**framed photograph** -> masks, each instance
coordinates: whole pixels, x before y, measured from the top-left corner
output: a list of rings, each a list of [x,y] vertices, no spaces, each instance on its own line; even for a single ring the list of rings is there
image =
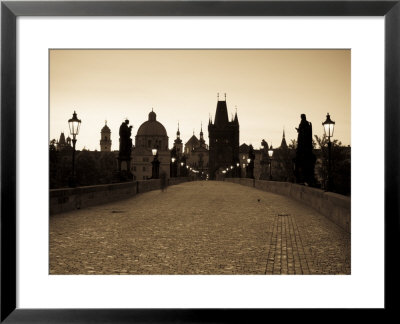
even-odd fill
[[[10,322],[234,322],[242,318],[254,320],[271,309],[356,308],[393,309],[395,289],[398,283],[392,259],[398,245],[399,111],[400,4],[396,1],[263,1],[70,1],[3,1],[1,5],[2,47],[1,160],[1,321]]]

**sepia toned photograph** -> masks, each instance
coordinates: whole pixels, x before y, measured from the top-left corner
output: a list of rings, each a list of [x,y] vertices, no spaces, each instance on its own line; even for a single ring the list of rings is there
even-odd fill
[[[351,275],[351,49],[294,50],[268,49],[50,49],[49,57],[49,275],[62,275],[342,275]]]

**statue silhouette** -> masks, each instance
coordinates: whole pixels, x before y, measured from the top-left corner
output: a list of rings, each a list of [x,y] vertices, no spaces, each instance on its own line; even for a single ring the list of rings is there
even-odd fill
[[[129,124],[129,120],[125,120],[121,125],[119,131],[120,141],[119,154],[119,158],[124,160],[128,159],[130,160],[131,153],[132,147],[132,140],[131,138],[132,126],[128,126]]]
[[[132,130],[132,126],[128,126],[130,121],[126,119],[121,125],[119,131],[120,141],[119,145],[118,168],[119,175],[120,181],[125,181],[133,179],[132,175],[130,171],[130,166],[132,146],[132,141],[131,136]],[[126,162],[126,170],[122,170],[122,162]]]
[[[303,183],[307,185],[315,185],[315,180],[314,171],[316,158],[313,153],[312,136],[312,126],[311,122],[308,122],[305,114],[301,114],[301,121],[298,128],[296,128],[298,135],[296,154],[295,163],[295,175],[297,183]]]

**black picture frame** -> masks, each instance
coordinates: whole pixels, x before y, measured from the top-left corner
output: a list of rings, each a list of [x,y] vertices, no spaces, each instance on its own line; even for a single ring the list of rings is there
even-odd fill
[[[266,309],[215,309],[211,310],[181,309],[16,309],[16,189],[16,142],[16,19],[20,16],[384,16],[385,24],[385,180],[385,311],[396,310],[397,290],[399,281],[394,262],[398,253],[400,224],[399,219],[400,196],[399,191],[399,159],[400,151],[399,140],[400,116],[399,112],[400,92],[400,0],[364,1],[284,1],[263,0],[259,1],[86,1],[2,1],[1,6],[1,314],[0,321],[7,323],[132,323],[154,322],[158,323],[239,322],[242,317],[248,322],[265,316]],[[369,157],[374,152],[368,152]]]

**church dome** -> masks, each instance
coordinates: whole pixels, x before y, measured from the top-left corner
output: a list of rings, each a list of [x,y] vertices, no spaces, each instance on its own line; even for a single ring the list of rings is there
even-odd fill
[[[106,123],[105,125],[101,130],[102,133],[110,133],[111,131],[109,127],[108,127]]]
[[[140,126],[137,132],[137,136],[167,136],[167,133],[165,128],[161,123],[156,120],[156,113],[152,110],[149,114],[149,119]]]

